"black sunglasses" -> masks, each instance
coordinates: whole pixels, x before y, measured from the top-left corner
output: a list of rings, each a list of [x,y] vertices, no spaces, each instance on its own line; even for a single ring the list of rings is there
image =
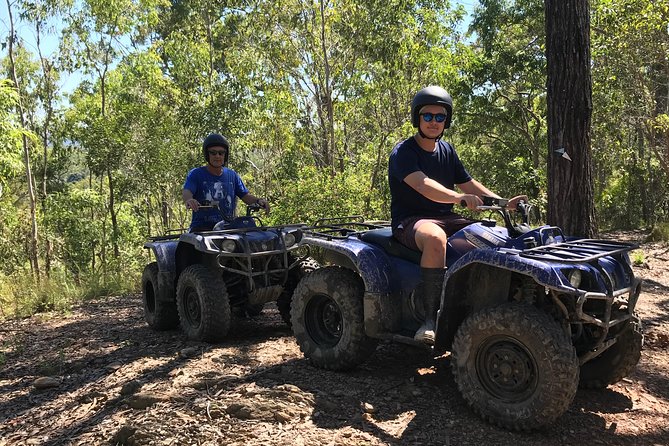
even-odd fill
[[[445,115],[447,114],[440,113],[436,114],[427,112],[425,113],[421,113],[422,118],[423,117],[424,122],[431,122],[433,118],[434,118],[436,122],[441,123],[445,121],[447,116]]]
[[[220,151],[210,150],[207,152],[211,155],[225,156],[226,152],[225,150]]]

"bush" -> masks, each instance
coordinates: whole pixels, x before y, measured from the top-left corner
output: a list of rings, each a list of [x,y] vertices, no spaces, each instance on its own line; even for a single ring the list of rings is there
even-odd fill
[[[42,277],[38,283],[28,271],[18,271],[11,275],[0,275],[0,319],[28,317],[37,313],[54,312],[64,313],[70,310],[73,306],[91,298],[109,296],[137,292],[141,276],[141,270],[133,266],[134,270],[124,270],[108,271],[106,277],[100,272],[84,274],[78,277],[79,283],[75,284],[72,275],[63,269],[52,270],[50,277]]]

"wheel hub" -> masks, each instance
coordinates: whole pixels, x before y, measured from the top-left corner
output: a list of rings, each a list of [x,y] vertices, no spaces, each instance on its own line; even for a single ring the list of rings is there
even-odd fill
[[[326,295],[320,294],[312,297],[305,310],[305,327],[311,337],[317,344],[328,347],[331,347],[337,344],[341,338],[343,326],[343,319],[339,307],[335,301]]]
[[[185,295],[185,303],[186,317],[190,323],[194,326],[199,326],[201,318],[201,311],[199,298],[195,289],[189,289]]]
[[[482,383],[486,390],[496,397],[508,401],[522,401],[533,393],[537,385],[537,366],[533,357],[527,349],[515,339],[508,337],[498,337],[487,341],[481,348],[477,356],[477,372]]]

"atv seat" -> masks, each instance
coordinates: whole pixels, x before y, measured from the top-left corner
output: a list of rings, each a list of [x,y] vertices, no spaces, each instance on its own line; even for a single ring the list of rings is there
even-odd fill
[[[368,243],[377,245],[384,249],[390,255],[401,258],[415,264],[420,264],[421,252],[410,249],[399,242],[392,234],[392,230],[389,226],[384,228],[376,229],[367,231],[361,234],[360,239]]]

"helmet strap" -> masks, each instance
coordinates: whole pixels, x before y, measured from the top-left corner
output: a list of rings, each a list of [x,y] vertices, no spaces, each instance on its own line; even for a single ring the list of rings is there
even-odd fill
[[[443,135],[444,132],[443,131],[435,138],[431,138],[425,135],[421,128],[420,130],[420,125],[418,128],[418,131],[421,137],[425,139],[432,140],[433,140],[436,142],[440,140]]]

